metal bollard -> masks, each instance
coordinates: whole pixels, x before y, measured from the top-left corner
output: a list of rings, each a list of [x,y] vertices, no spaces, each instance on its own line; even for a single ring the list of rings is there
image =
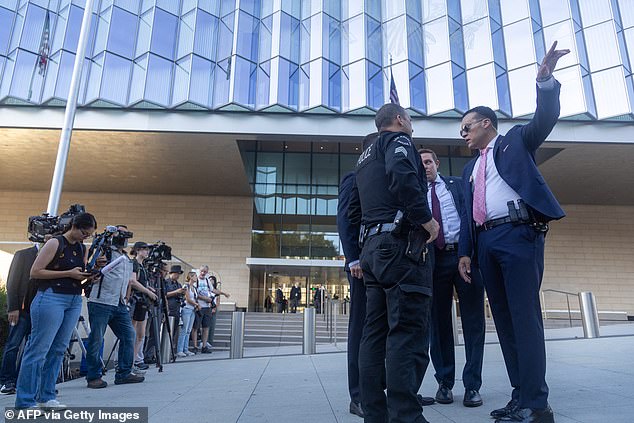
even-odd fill
[[[239,359],[243,358],[244,337],[245,317],[245,312],[240,312],[236,311],[232,313],[231,331],[230,352],[230,359]]]
[[[167,326],[169,324],[173,336],[175,334],[174,329],[176,327],[175,322],[176,318],[173,316],[168,316],[162,327],[161,344],[161,354],[162,362],[166,363],[170,362],[171,358],[171,352],[170,348],[171,344]],[[171,342],[175,344],[176,341],[172,340]],[[172,338],[177,340],[177,337]],[[174,344],[174,351],[176,347]]]
[[[452,298],[452,325],[453,331],[454,345],[457,346],[461,345],[458,330],[458,320],[457,309],[456,300]]]
[[[316,310],[313,308],[305,308],[303,315],[303,346],[302,353],[306,355],[316,354],[316,331],[315,314]]]
[[[583,326],[584,338],[595,338],[600,337],[599,330],[600,326],[595,297],[592,292],[578,292],[581,316]]]

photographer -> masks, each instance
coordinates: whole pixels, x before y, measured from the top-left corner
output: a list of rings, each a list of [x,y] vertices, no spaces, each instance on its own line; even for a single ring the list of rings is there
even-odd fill
[[[173,341],[174,344],[178,340],[178,336],[177,332],[179,327],[178,323],[181,313],[181,304],[185,303],[185,298],[187,287],[181,285],[178,278],[184,273],[180,265],[172,265],[170,269],[168,278],[165,281],[165,289],[168,305],[168,316],[173,318],[174,323],[171,325]],[[169,322],[169,318],[166,320]]]
[[[119,264],[101,278],[97,279],[90,292],[88,300],[88,311],[91,330],[88,340],[87,351],[87,387],[94,389],[105,388],[108,384],[101,379],[102,369],[99,355],[106,329],[108,325],[119,341],[118,354],[118,363],[115,378],[115,384],[139,383],[144,381],[144,377],[132,373],[134,350],[135,333],[126,303],[126,297],[129,285],[138,284],[132,277],[133,264],[127,257],[124,249],[127,245],[127,239],[132,236],[125,226],[119,225],[109,247],[111,256],[111,264],[119,260]]]
[[[183,357],[193,355],[195,354],[188,350],[189,339],[195,318],[195,313],[201,309],[197,301],[197,292],[194,284],[198,279],[195,271],[190,271],[186,278],[187,283],[183,288],[185,291],[185,301],[181,311],[182,326],[178,337],[177,352],[177,357]]]
[[[196,320],[194,324],[195,331],[193,337],[194,347],[197,348],[197,332],[198,328],[202,328],[202,333],[201,352],[204,354],[211,353],[211,345],[208,341],[210,332],[210,328],[212,328],[212,340],[215,328],[217,305],[217,296],[224,295],[227,299],[230,295],[217,289],[217,282],[214,276],[208,277],[209,269],[208,265],[202,265],[199,269],[196,287],[198,294],[198,302],[200,306],[200,311],[196,316]]]
[[[136,338],[134,346],[134,367],[142,371],[148,369],[148,365],[144,363],[143,354],[143,347],[146,331],[148,310],[150,306],[149,301],[153,302],[157,300],[157,296],[152,288],[148,286],[149,276],[147,269],[143,265],[143,261],[149,256],[149,244],[138,240],[134,245],[131,251],[133,268],[133,278],[137,283],[132,284],[134,304],[132,316],[133,325],[136,333]]]
[[[73,217],[70,229],[63,234],[50,239],[42,248],[31,268],[30,277],[38,280],[38,291],[31,305],[31,334],[26,346],[18,378],[15,408],[27,408],[37,406],[44,409],[66,408],[56,400],[55,385],[65,350],[68,346],[73,329],[76,325],[81,314],[82,300],[81,281],[92,275],[84,272],[87,256],[87,251],[82,242],[93,234],[97,225],[94,215],[87,213],[80,213]]]

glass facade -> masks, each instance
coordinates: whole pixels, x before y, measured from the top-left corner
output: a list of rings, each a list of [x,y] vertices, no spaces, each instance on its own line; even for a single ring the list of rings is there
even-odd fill
[[[629,0],[161,0],[96,0],[79,99],[81,106],[102,107],[370,114],[388,99],[390,69],[394,75],[401,103],[418,116],[455,116],[473,106],[484,103],[506,117],[525,117],[533,113],[535,98],[534,79],[538,63],[554,39],[573,52],[561,60],[555,75],[562,83],[562,117],[572,119],[632,119],[634,115],[634,7]],[[66,100],[84,6],[83,0],[0,0],[0,104],[62,106]],[[46,43],[49,60],[46,68],[38,66],[39,54]]]

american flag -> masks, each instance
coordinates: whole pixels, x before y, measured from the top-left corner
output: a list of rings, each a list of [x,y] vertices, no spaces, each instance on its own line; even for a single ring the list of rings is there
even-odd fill
[[[37,64],[39,69],[38,73],[42,75],[45,73],[48,62],[50,51],[50,19],[49,10],[46,13],[42,35],[39,49],[38,60]]]
[[[400,103],[397,90],[394,79],[391,67],[390,68],[390,102],[395,104],[400,105]]]

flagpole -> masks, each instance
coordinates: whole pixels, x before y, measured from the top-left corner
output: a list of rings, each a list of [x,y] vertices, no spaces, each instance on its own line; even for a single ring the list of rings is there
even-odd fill
[[[90,27],[93,5],[93,0],[86,0],[78,44],[65,112],[64,121],[61,133],[56,162],[48,201],[47,212],[51,215],[57,215],[64,179],[64,175],[68,157],[76,109],[82,70],[86,48],[90,32]]]

